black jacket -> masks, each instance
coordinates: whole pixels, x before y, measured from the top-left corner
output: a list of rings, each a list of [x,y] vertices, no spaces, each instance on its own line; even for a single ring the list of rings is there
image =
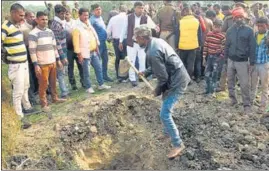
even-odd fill
[[[255,41],[255,38],[254,33],[252,28],[246,25],[238,26],[235,23],[226,33],[226,40],[224,54],[226,59],[228,58],[234,61],[238,62],[249,61],[251,65],[254,65],[255,61],[256,39]]]
[[[149,66],[145,72],[145,76],[149,75],[153,72],[157,78],[158,82],[157,86],[154,93],[158,96],[163,94],[163,98],[175,93],[183,94],[187,86],[190,81],[190,78],[180,58],[169,44],[165,41],[161,39],[157,38],[152,38],[145,50],[146,54],[146,62],[148,66]]]

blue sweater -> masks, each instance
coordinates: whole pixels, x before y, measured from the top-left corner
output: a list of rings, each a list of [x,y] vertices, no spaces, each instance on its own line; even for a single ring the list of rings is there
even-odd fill
[[[90,17],[90,21],[95,30],[96,31],[100,42],[104,42],[108,39],[107,38],[106,26],[102,17],[100,16],[101,17],[97,17],[93,15]]]

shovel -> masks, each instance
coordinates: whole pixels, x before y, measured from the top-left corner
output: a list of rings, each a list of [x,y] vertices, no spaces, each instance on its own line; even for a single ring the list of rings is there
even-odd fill
[[[130,67],[134,70],[137,75],[139,75],[139,76],[148,87],[153,91],[154,91],[154,88],[152,86],[147,80],[144,76],[138,74],[140,73],[136,68],[130,61],[128,57],[128,55],[125,59],[120,61],[119,72],[120,75],[123,75],[129,71]]]

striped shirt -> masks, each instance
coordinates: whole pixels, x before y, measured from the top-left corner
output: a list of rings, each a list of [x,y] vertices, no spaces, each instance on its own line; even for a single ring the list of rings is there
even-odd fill
[[[204,44],[203,55],[204,58],[209,55],[220,55],[220,57],[224,57],[224,53],[225,41],[225,34],[221,32],[217,33],[212,31],[206,35],[206,39]]]
[[[23,37],[23,33],[20,31],[18,27],[17,27],[9,21],[5,21],[2,25],[1,36],[3,38],[1,38],[3,45],[4,48],[7,52],[7,60],[9,61],[18,62],[22,62],[27,60],[27,53],[26,48]]]
[[[60,21],[55,20],[56,17],[55,17],[51,24],[50,28],[53,32],[54,33],[57,45],[58,52],[60,56],[61,60],[67,57],[67,50],[66,37],[66,33],[65,29],[62,24],[62,23],[58,22]],[[60,20],[59,18],[58,20]]]
[[[35,27],[29,34],[29,38],[28,36],[29,42],[29,49],[31,58],[34,65],[42,65],[51,64],[55,62],[57,60],[59,60],[59,56],[58,51],[56,46],[56,42],[55,37],[53,33],[50,29],[46,28],[43,30],[37,27]]]
[[[260,44],[257,44],[256,47],[256,58],[255,63],[258,64],[264,64],[268,62],[269,62],[269,54],[267,53],[268,51],[268,47],[266,43],[266,39],[268,35],[269,37],[269,32],[268,30],[266,34],[265,32],[265,36],[264,36],[262,40],[261,38]],[[255,34],[257,40],[258,37],[258,33]]]

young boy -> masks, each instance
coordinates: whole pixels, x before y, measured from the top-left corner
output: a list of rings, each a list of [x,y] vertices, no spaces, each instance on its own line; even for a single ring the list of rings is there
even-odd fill
[[[259,114],[263,114],[265,111],[266,106],[268,103],[268,96],[269,76],[269,55],[268,51],[269,47],[268,46],[269,32],[268,28],[269,24],[268,19],[265,17],[261,17],[256,20],[256,23],[258,30],[255,34],[256,42],[257,42],[256,49],[256,58],[254,68],[251,72],[251,99],[252,103],[255,100],[258,82],[260,78],[261,82],[261,86],[262,90],[261,99],[261,103],[260,107],[258,111]]]
[[[213,22],[213,31],[212,31],[207,34],[204,46],[203,57],[203,65],[206,66],[205,72],[206,84],[206,90],[205,94],[209,95],[210,94],[214,96],[215,96],[216,86],[222,66],[221,63],[223,63],[224,59],[224,55],[225,37],[224,33],[221,32],[222,25],[223,23],[221,20],[217,19]],[[207,61],[205,60],[206,58],[207,56]]]

